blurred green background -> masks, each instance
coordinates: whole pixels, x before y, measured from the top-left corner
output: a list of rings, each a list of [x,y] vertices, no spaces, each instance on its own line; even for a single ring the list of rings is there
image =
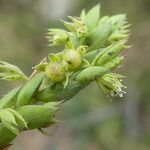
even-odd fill
[[[122,98],[113,98],[113,103],[93,84],[92,84],[83,90],[71,100],[64,104],[63,105],[57,115],[57,117],[63,122],[46,130],[54,136],[48,137],[37,131],[27,132],[22,133],[15,141],[15,144],[9,149],[14,150],[149,150],[150,148],[150,58],[150,0],[67,0],[0,0],[0,60],[7,61],[18,66],[26,72],[29,76],[32,72],[31,67],[38,63],[39,61],[51,51],[57,50],[52,48],[48,48],[45,36],[47,29],[53,27],[63,27],[59,19],[65,19],[69,15],[78,16],[83,8],[89,9],[95,5],[101,2],[101,15],[114,15],[118,13],[127,13],[129,23],[133,24],[130,27],[132,34],[129,42],[134,46],[125,52],[126,58],[122,68],[116,71],[118,71],[127,77],[124,84],[128,85],[126,97]],[[13,83],[0,81],[0,94],[3,95],[17,84],[16,82]]]

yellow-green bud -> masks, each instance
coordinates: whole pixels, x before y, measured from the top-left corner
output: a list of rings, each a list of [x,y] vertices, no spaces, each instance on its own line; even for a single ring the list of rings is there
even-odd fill
[[[75,50],[71,49],[73,50],[68,50],[64,53],[64,57],[63,57],[66,62],[68,63],[69,69],[74,70],[78,68],[81,64],[82,62],[82,58],[80,53],[76,50]]]
[[[63,80],[65,77],[65,71],[60,63],[56,62],[52,62],[54,63],[50,63],[50,64],[46,66],[45,70],[46,76],[50,79],[55,82],[59,82]]]

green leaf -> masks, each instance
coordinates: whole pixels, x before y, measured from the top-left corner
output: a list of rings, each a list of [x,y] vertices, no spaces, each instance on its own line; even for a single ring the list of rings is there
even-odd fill
[[[2,109],[0,112],[0,115],[1,121],[3,120],[7,120],[5,121],[9,122],[14,125],[17,125],[14,115],[6,109]]]
[[[47,106],[48,108],[52,110],[52,113],[54,110],[54,113],[57,109],[58,111],[58,107],[61,103],[62,104],[63,101],[55,102],[56,101],[52,102],[49,102],[43,105],[43,106]]]
[[[42,86],[43,88],[50,87],[53,85],[54,85],[54,81],[50,80],[50,79],[46,77],[43,79]]]
[[[3,120],[2,124],[8,129],[12,132],[17,135],[19,135],[19,129],[15,127],[11,124],[9,123],[5,120]]]
[[[11,81],[18,80],[19,80],[23,78],[19,75],[11,73],[0,73],[0,77],[5,80]]]
[[[28,104],[28,103],[31,99],[33,95],[34,95],[36,91],[39,87],[41,83],[42,82],[45,75],[46,74],[42,72],[38,74],[28,81],[26,83],[21,89],[18,94],[17,100],[17,104],[16,104],[18,107],[21,106]]]
[[[86,17],[86,13],[85,9],[83,9],[80,16],[81,20],[85,23]]]
[[[111,30],[111,25],[108,23],[104,23],[98,26],[90,33],[88,39],[89,37],[90,43],[89,51],[90,50],[94,50],[99,48],[103,48],[102,47],[106,42],[110,34]]]
[[[124,58],[123,56],[118,56],[116,57],[110,61],[106,63],[103,67],[107,68],[108,69],[112,70],[120,65],[121,63]]]
[[[103,65],[110,61],[119,55],[119,54],[125,47],[125,45],[126,41],[120,41],[118,42],[113,44],[108,47],[108,50],[106,47],[106,51],[104,48],[104,52],[101,57],[98,58],[100,59],[98,59],[96,64],[99,65]]]
[[[102,56],[102,55],[110,49],[112,45],[109,46],[100,50],[99,49],[99,54],[98,52],[95,58],[94,57],[92,62],[91,65],[94,66],[95,66],[97,62]]]
[[[89,31],[93,30],[96,26],[100,17],[100,4],[99,4],[94,7],[87,13],[86,18],[86,24],[88,31]]]
[[[43,127],[45,125],[49,125],[52,121],[53,115],[54,117],[54,112],[57,112],[55,111],[59,109],[57,107],[56,109],[56,104],[57,103],[53,104],[53,101],[52,103],[48,103],[43,105],[28,105],[17,108],[17,112],[19,112],[28,123],[28,128],[31,129],[35,129],[41,127]]]
[[[82,66],[82,68],[87,68],[91,66],[91,65],[87,60],[83,58],[82,61],[83,61]]]
[[[100,66],[93,66],[91,67],[90,67],[86,69],[85,69],[79,73],[79,74],[76,78],[76,80],[80,83],[85,84],[83,83],[88,83],[95,80],[103,75],[107,72],[108,72],[108,69],[105,68]]]
[[[109,16],[103,16],[102,19],[101,17],[98,23],[98,25],[99,25],[106,22],[107,20],[108,22]]]
[[[11,81],[16,80],[27,80],[28,79],[24,73],[16,66],[3,61],[0,61],[0,76],[2,79]]]
[[[0,115],[1,121],[3,125],[14,133],[17,134],[19,134],[19,130],[17,128],[17,123],[15,119],[15,116],[9,111],[5,109],[4,109],[0,111]]]
[[[88,63],[92,63],[93,59],[96,59],[94,58],[98,56],[97,55],[101,52],[99,51],[102,51],[102,49],[96,49],[98,50],[94,50],[89,52],[84,55],[84,58],[90,62]]]
[[[14,114],[17,120],[18,118],[19,122],[20,123],[24,126],[22,127],[28,128],[27,125],[27,123],[24,119],[21,114],[16,111],[12,109],[6,109],[9,111],[12,113],[13,113],[13,116]]]
[[[0,110],[3,108],[9,107],[7,106],[10,105],[11,102],[12,104],[13,99],[16,95],[20,89],[22,87],[20,86],[16,88],[11,91],[1,99],[0,100]]]
[[[113,31],[121,28],[127,23],[126,18],[126,14],[117,14],[119,15],[115,15],[111,17],[110,17],[108,21],[112,24],[112,29]]]
[[[67,72],[66,75],[66,77],[63,83],[64,86],[64,90],[65,89],[69,82],[69,78],[73,72]]]

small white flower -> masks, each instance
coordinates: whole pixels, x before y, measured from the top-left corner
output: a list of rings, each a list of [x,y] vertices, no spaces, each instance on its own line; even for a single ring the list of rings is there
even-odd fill
[[[119,79],[122,78],[123,78],[125,77],[115,73],[109,73],[107,74],[106,74],[97,81],[97,82],[99,86],[104,92],[105,93],[108,95],[113,96],[111,97],[118,96],[123,97],[123,95],[127,92],[123,91],[123,88],[128,88],[125,86],[123,86],[121,82],[123,81]]]

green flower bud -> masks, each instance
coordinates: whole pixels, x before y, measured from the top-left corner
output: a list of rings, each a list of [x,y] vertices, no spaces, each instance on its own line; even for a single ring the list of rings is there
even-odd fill
[[[120,40],[124,40],[128,38],[130,34],[129,35],[129,30],[121,29],[123,30],[117,30],[112,33],[108,39],[109,42],[112,43]]]
[[[97,60],[96,64],[99,65],[103,65],[107,63],[119,55],[120,52],[125,48],[126,48],[126,44],[125,46],[126,41],[120,41],[111,45],[107,48],[100,52],[99,56],[100,56]]]
[[[79,37],[87,36],[87,31],[85,25],[85,24],[80,18],[76,17],[74,17],[68,16],[68,17],[72,22],[63,21],[63,20],[61,21],[65,24],[64,25],[69,31],[73,32]]]
[[[97,80],[97,83],[99,87],[103,90],[105,94],[112,96],[119,95],[117,96],[123,97],[123,96],[126,92],[122,90],[122,88],[126,88],[126,87],[122,85],[121,80],[122,82],[122,78],[124,78],[124,76],[114,73],[110,73],[106,74]]]
[[[70,49],[72,50],[68,50],[64,53],[64,57],[63,57],[65,61],[69,64],[68,67],[69,65],[69,69],[73,70],[79,68],[82,62],[82,57],[80,53],[76,50]]]
[[[49,46],[56,46],[60,45],[65,44],[66,41],[68,36],[66,31],[65,30],[57,29],[49,29],[47,35],[47,39],[48,39],[50,43]]]
[[[119,66],[124,58],[124,56],[119,56],[106,63],[103,67],[104,67],[111,70],[114,69]]]
[[[65,71],[62,66],[61,63],[55,62],[51,63],[50,64],[46,66],[45,70],[46,76],[50,79],[55,82],[59,82],[63,80],[65,77],[66,76]]]

